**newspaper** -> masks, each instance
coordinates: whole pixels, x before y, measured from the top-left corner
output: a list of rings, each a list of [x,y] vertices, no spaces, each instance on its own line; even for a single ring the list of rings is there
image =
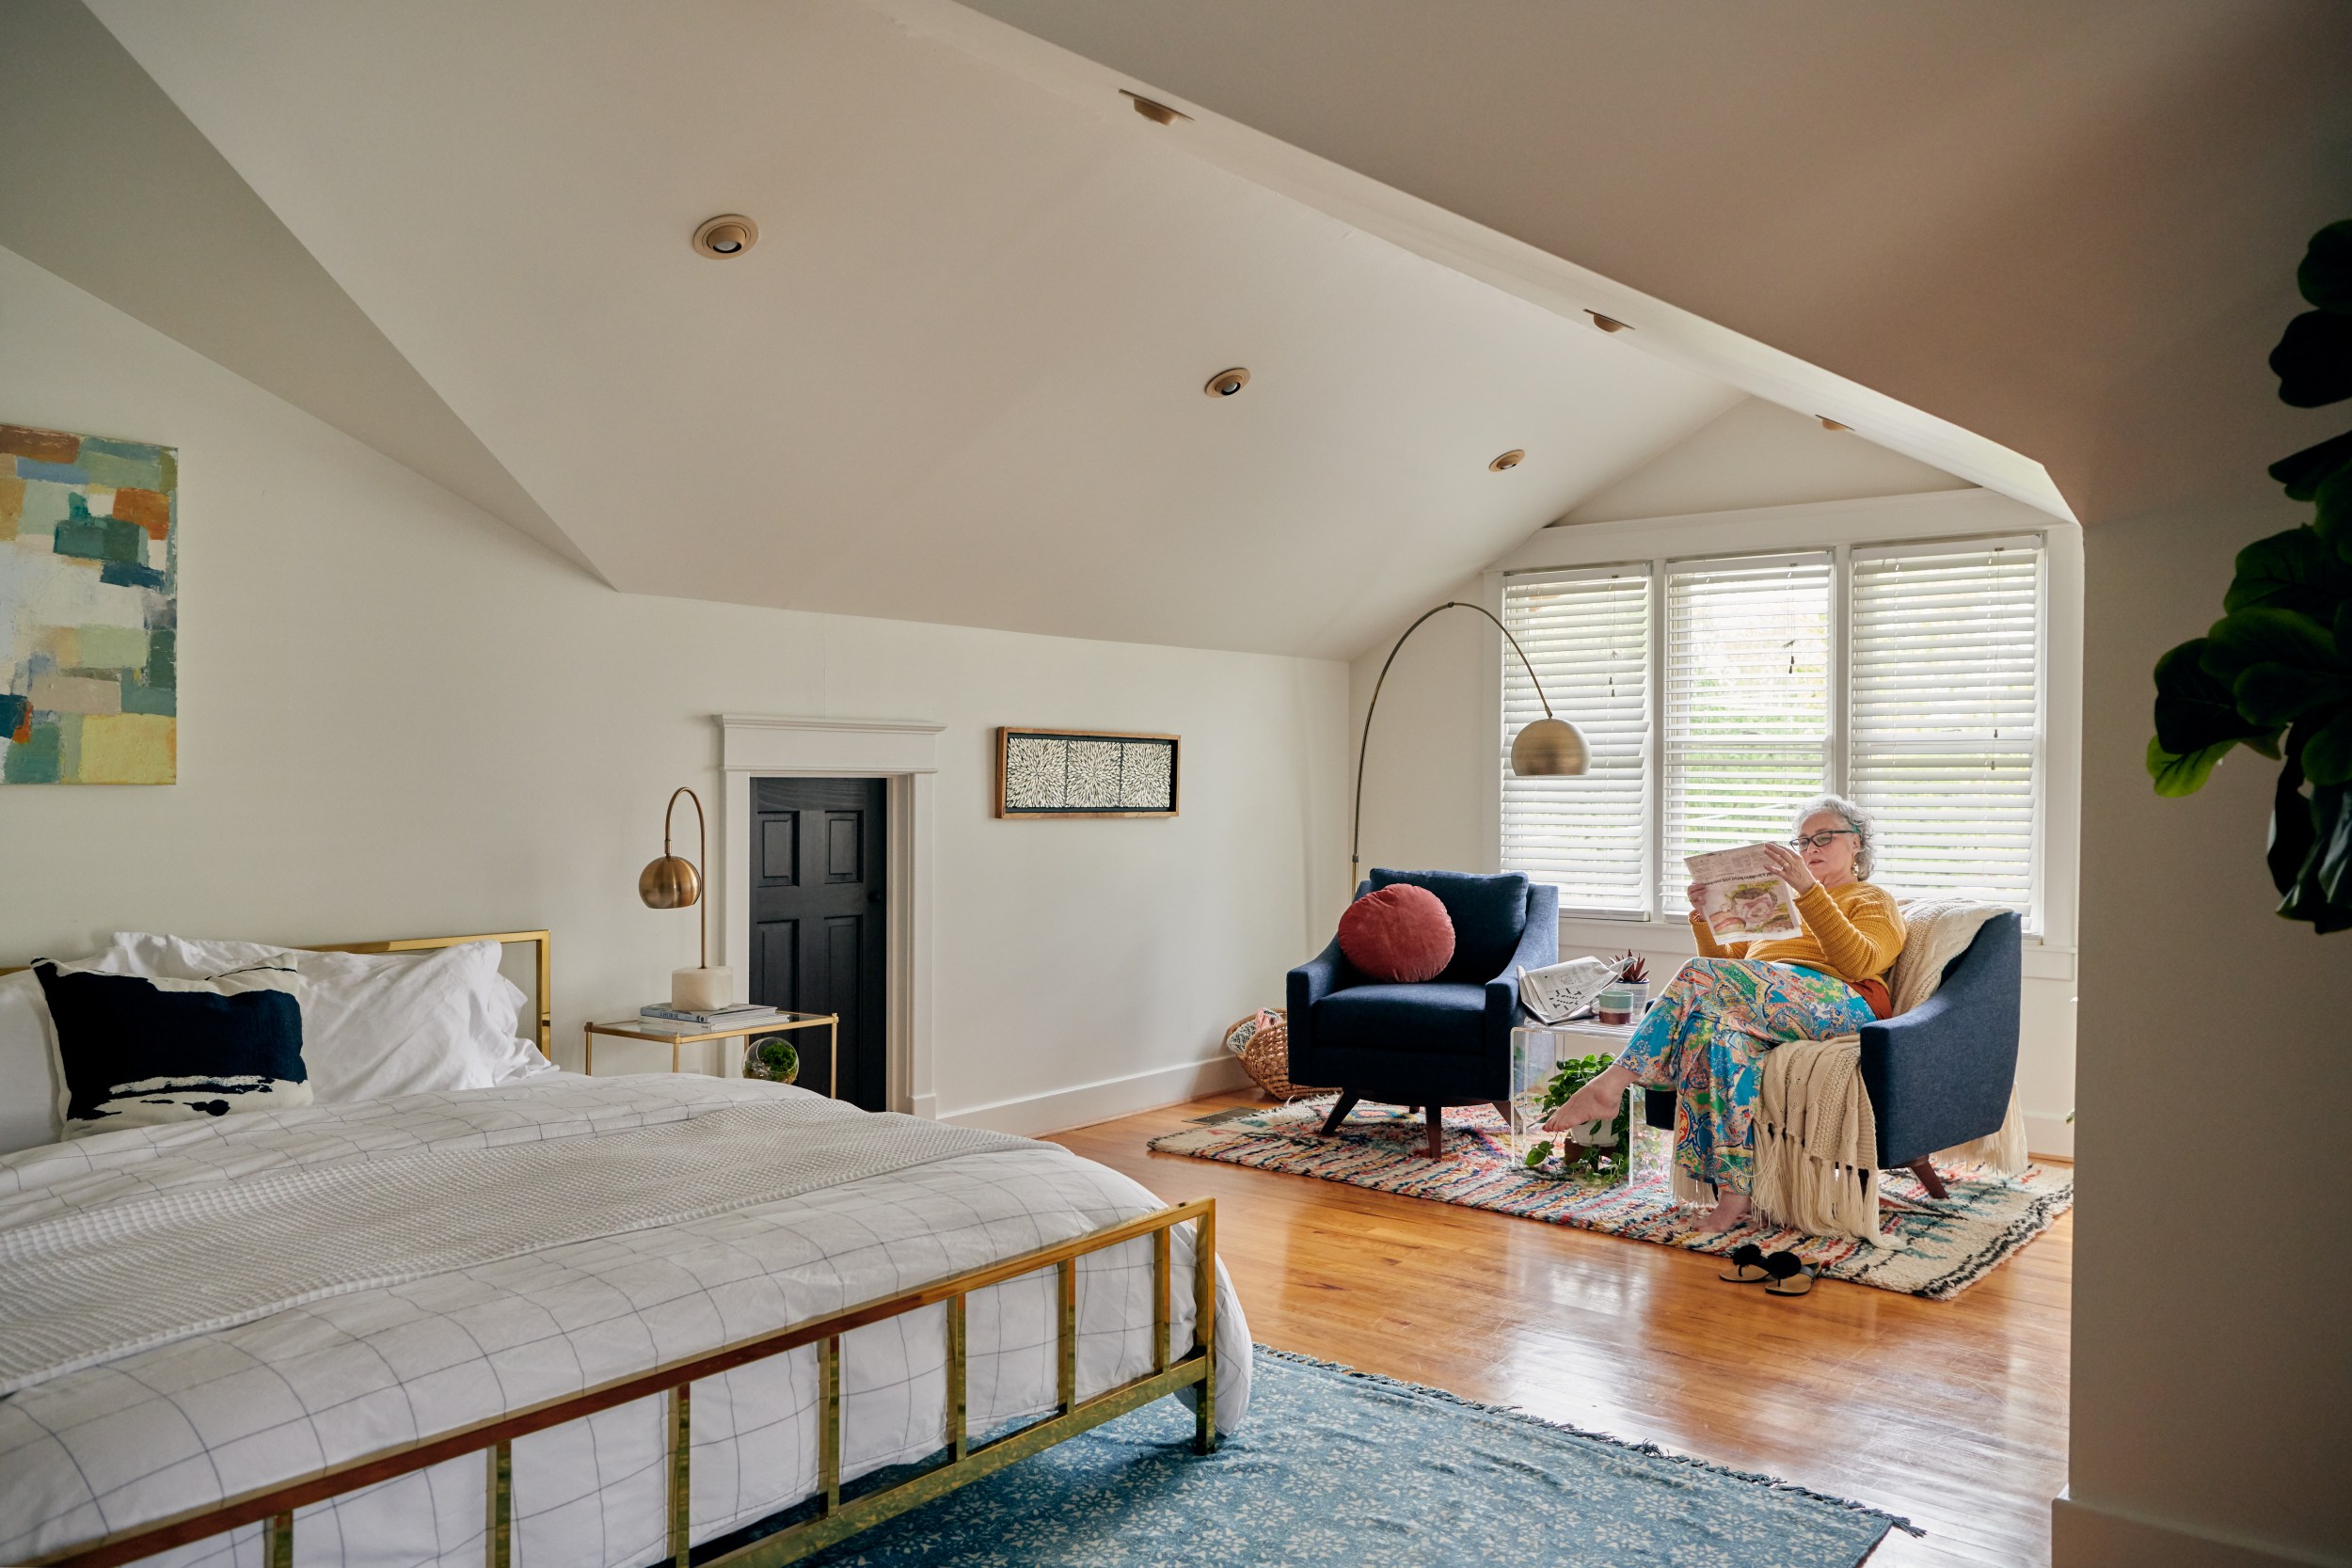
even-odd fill
[[[1529,971],[1523,967],[1518,971],[1520,1000],[1529,1012],[1545,1024],[1562,1023],[1588,1008],[1597,995],[1620,975],[1626,960],[1608,961],[1588,956]]]
[[[1801,935],[1804,929],[1789,888],[1777,873],[1763,843],[1756,843],[1731,849],[1685,857],[1692,881],[1702,885],[1697,910],[1720,942],[1779,939]]]

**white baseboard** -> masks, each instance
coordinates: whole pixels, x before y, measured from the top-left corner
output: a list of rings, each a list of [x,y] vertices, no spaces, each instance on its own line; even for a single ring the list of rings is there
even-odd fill
[[[2033,1155],[2070,1160],[2074,1157],[2075,1127],[2061,1115],[2026,1112],[2024,1117],[2028,1150]]]
[[[2052,1502],[2053,1568],[2352,1568],[2352,1559],[2201,1531],[2183,1523],[2155,1520],[2088,1504],[2062,1494]]]
[[[911,1097],[909,1114],[924,1119],[937,1119],[937,1098],[934,1094]]]
[[[936,1117],[950,1124],[1030,1135],[1067,1129],[1244,1086],[1249,1082],[1238,1059],[1225,1053],[1206,1060],[959,1110]]]

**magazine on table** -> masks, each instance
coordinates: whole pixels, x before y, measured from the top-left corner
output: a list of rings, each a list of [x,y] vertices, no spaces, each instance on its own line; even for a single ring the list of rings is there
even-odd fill
[[[1584,957],[1533,970],[1521,968],[1518,971],[1520,1000],[1531,1015],[1545,1024],[1561,1024],[1588,1010],[1599,992],[1619,977],[1627,961]]]
[[[641,1017],[647,1022],[663,1022],[719,1027],[767,1021],[783,1016],[781,1010],[771,1006],[755,1004],[739,1004],[706,1009],[680,1008],[665,1004],[650,1004],[641,1008]]]
[[[1685,857],[1692,880],[1701,887],[1696,910],[1720,942],[1781,939],[1801,935],[1804,929],[1790,888],[1780,877],[1765,844],[1757,843],[1730,849]]]

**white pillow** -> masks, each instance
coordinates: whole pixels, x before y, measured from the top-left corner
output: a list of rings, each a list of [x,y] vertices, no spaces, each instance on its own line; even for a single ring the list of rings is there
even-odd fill
[[[61,1092],[55,1071],[56,1057],[45,999],[35,975],[28,970],[0,977],[0,1156],[58,1141],[56,1105]]]
[[[198,979],[271,958],[291,958],[305,981],[305,1056],[317,1103],[345,1103],[426,1091],[481,1087],[555,1070],[532,1047],[514,1036],[524,994],[499,974],[500,944],[488,942],[401,954],[317,953],[244,942],[119,932],[102,961],[130,973]]]

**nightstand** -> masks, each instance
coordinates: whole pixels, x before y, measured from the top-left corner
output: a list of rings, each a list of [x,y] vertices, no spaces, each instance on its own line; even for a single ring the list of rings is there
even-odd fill
[[[822,1026],[829,1032],[828,1097],[838,1098],[838,1014],[787,1012],[747,1023],[676,1034],[646,1027],[647,1020],[638,1017],[603,1022],[590,1022],[583,1025],[583,1074],[593,1076],[593,1044],[596,1036],[672,1044],[672,1073],[678,1071],[679,1046],[725,1039],[741,1039],[747,1051],[752,1038]]]

